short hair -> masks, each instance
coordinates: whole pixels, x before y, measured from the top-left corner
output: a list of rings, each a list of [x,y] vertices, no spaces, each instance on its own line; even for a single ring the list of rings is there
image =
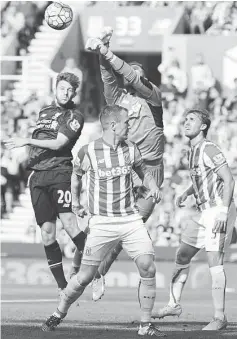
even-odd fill
[[[132,68],[133,66],[141,68],[143,71],[145,75],[146,73],[146,72],[143,66],[143,65],[136,61],[131,61],[133,62],[129,62],[129,64]]]
[[[123,111],[127,112],[129,111],[125,108],[118,105],[107,105],[101,110],[100,115],[100,120],[103,130],[106,130],[109,126],[112,121],[119,122],[121,119],[121,114]]]
[[[67,82],[73,87],[74,91],[79,87],[80,81],[78,77],[75,74],[67,72],[62,72],[64,73],[59,73],[56,80],[56,87],[57,87],[59,82],[63,80]]]
[[[187,111],[185,115],[186,116],[192,113],[198,116],[199,118],[202,122],[204,124],[207,126],[203,131],[205,138],[206,136],[211,124],[210,115],[208,111],[204,109],[191,109]]]

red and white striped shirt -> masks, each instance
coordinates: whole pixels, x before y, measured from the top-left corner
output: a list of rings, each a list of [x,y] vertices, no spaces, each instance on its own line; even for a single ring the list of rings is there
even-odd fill
[[[222,204],[223,192],[223,181],[217,174],[217,172],[222,166],[227,165],[226,159],[225,158],[219,147],[212,142],[205,139],[190,149],[188,156],[189,164],[189,168],[194,190],[194,194],[198,207],[202,210],[212,206],[216,206]]]
[[[135,144],[127,141],[122,143],[115,149],[101,138],[100,138],[80,148],[74,163],[74,171],[77,175],[81,176],[86,173],[87,177],[87,196],[90,215],[97,215],[113,217],[125,216],[139,212],[135,204],[135,200],[133,192],[132,169],[138,167],[143,167],[144,165],[140,152]]]

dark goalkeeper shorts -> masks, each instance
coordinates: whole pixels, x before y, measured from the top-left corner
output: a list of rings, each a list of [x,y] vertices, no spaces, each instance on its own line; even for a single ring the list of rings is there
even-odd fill
[[[153,201],[153,197],[147,200],[145,198],[149,191],[147,188],[142,185],[142,181],[141,180],[135,172],[133,172],[133,177],[134,191],[136,198],[136,203],[139,210],[140,215],[146,220],[147,220],[153,211],[155,204]],[[164,166],[162,161],[161,163],[153,166],[146,165],[148,169],[154,178],[158,187],[161,187],[162,184],[164,179]]]
[[[33,172],[29,179],[29,184],[31,196],[31,199],[37,223],[40,227],[44,223],[48,221],[55,221],[59,214],[59,213],[71,212],[71,171],[55,171],[49,170],[51,171],[37,171]]]

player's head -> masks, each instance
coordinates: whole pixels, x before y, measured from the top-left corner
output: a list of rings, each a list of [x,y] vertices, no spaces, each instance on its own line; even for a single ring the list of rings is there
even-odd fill
[[[129,64],[139,75],[140,76],[145,77],[145,71],[143,65],[135,61],[131,62]]]
[[[102,126],[103,132],[108,132],[116,136],[117,140],[122,141],[126,139],[127,139],[128,129],[128,122],[129,120],[128,113],[127,109],[117,105],[110,105],[112,106],[106,105],[102,110],[100,114],[100,121]]]
[[[131,62],[129,64],[136,72],[139,76],[140,77],[145,77],[145,71],[142,64],[139,63],[135,61]],[[124,79],[124,87],[129,91],[134,91],[131,87],[126,79]]]
[[[201,133],[202,133],[205,138],[211,124],[211,122],[209,114],[206,110],[196,109],[191,109],[186,112],[185,120],[184,124],[185,132],[185,136],[186,136],[190,139],[194,138]]]
[[[73,73],[65,72],[66,73],[62,73],[58,74],[56,81],[56,89],[55,93],[56,99],[58,104],[63,107],[67,105],[75,96],[76,95],[76,91],[79,85],[79,78],[75,75]]]

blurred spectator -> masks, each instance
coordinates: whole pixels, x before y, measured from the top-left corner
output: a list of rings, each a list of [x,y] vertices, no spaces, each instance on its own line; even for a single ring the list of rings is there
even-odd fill
[[[173,84],[175,87],[177,91],[177,94],[180,95],[184,94],[187,88],[187,76],[185,72],[180,67],[179,61],[177,59],[172,61],[170,67],[167,68],[165,76],[168,77],[172,76],[173,78]]]
[[[190,83],[192,92],[193,91],[198,91],[202,90],[206,91],[208,90],[215,85],[215,79],[213,76],[211,68],[205,62],[204,58],[202,54],[198,53],[190,70],[191,76]]]
[[[192,9],[190,17],[190,28],[191,34],[195,34],[197,31],[198,29],[198,33],[203,34],[205,33],[205,24],[207,21],[209,17],[209,12],[204,1],[196,1],[194,6]]]
[[[36,30],[28,23],[26,23],[24,27],[19,30],[18,35],[18,39],[19,43],[18,52],[19,55],[23,56],[27,54],[27,49],[30,43],[30,42],[33,38]]]
[[[40,99],[37,96],[36,92],[32,92],[28,99],[27,100],[24,104],[24,116],[30,118],[32,114],[37,114],[38,116],[38,113],[40,110],[42,106]]]
[[[156,228],[156,238],[154,240],[154,245],[160,247],[158,246],[163,246],[165,247],[169,245],[168,241],[165,235],[165,227],[162,225],[158,225]]]
[[[237,9],[236,4],[235,2],[225,1],[227,2],[221,1],[223,2],[217,2],[216,6],[214,7],[212,17],[211,16],[212,22],[211,26],[206,32],[207,34],[214,35],[223,34],[227,35],[232,34],[236,34],[237,30]]]
[[[22,114],[22,110],[20,104],[16,101],[14,100],[12,91],[7,89],[4,93],[5,100],[3,104],[3,111],[5,115],[6,115],[8,119],[15,119],[21,116]]]
[[[199,106],[200,108],[207,109],[208,107],[210,90],[212,87],[213,91],[216,81],[213,75],[210,67],[205,63],[204,58],[202,54],[197,54],[194,62],[190,70],[191,79],[190,80],[190,93],[193,99],[193,104],[195,107]]]
[[[25,22],[25,18],[22,12],[21,11],[17,11],[17,8],[12,4],[7,7],[7,8],[3,13],[2,17],[2,21],[1,32],[2,37],[6,37],[12,32],[17,32],[24,27]]]
[[[233,90],[230,91],[230,93],[227,98],[225,102],[225,106],[228,111],[231,112],[231,116],[230,120],[235,121],[237,120],[235,120],[237,117],[237,76],[234,80],[234,86]]]

